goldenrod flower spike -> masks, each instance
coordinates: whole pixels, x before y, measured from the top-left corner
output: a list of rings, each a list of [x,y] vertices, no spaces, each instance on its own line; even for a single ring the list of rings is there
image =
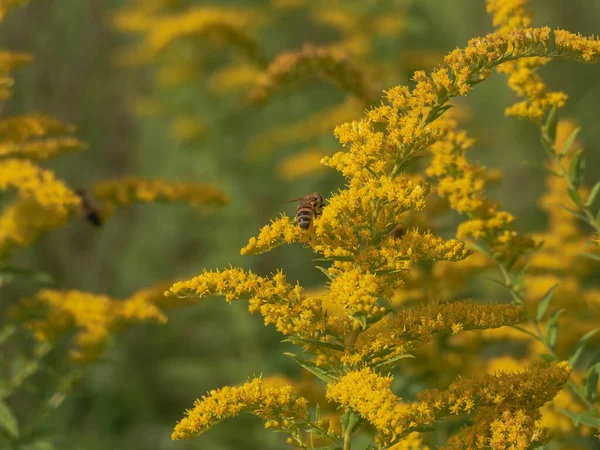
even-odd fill
[[[61,181],[56,179],[52,172],[39,167],[27,160],[15,159],[6,159],[1,161],[0,166],[0,192],[13,188],[19,190],[22,197],[33,199],[43,206],[66,210],[70,208],[79,207],[80,201],[76,194],[72,191]]]
[[[274,324],[278,330],[285,335],[297,335],[308,338],[317,338],[327,332],[338,333],[345,326],[343,321],[337,322],[328,317],[322,306],[320,298],[314,297],[307,297],[300,286],[294,286],[288,283],[280,271],[271,278],[261,277],[251,272],[235,268],[227,270],[211,272],[205,271],[200,275],[190,280],[176,283],[164,294],[168,297],[176,297],[194,302],[198,299],[213,296],[224,296],[227,302],[240,299],[249,299],[249,312],[257,312],[263,316],[265,324]]]
[[[243,412],[251,412],[266,421],[265,427],[289,431],[293,430],[294,423],[307,417],[307,400],[294,394],[292,386],[273,387],[263,382],[262,378],[255,378],[238,387],[226,387],[212,391],[196,401],[194,407],[186,411],[185,417],[176,425],[172,435],[172,439],[190,439],[203,433],[218,423],[228,418],[234,417]]]
[[[372,88],[366,80],[366,76],[352,64],[350,56],[345,50],[334,47],[315,47],[306,44],[301,51],[280,53],[263,73],[259,75],[255,84],[249,95],[251,101],[262,101],[283,85],[317,75],[326,79],[338,87],[346,91],[365,104],[371,103],[374,99],[374,93]]]
[[[441,391],[436,389],[422,392],[418,395],[418,400],[407,404],[400,403],[400,398],[396,397],[390,389],[392,376],[383,377],[370,368],[347,372],[338,382],[327,385],[327,398],[357,412],[374,426],[378,432],[377,441],[384,448],[394,443],[419,428],[429,426],[446,416],[471,413],[478,407],[493,407],[495,411],[522,410],[530,417],[539,417],[538,408],[554,397],[568,379],[570,368],[565,362],[549,368],[534,368],[526,372],[489,375],[476,379],[462,379],[452,383],[448,389]],[[484,441],[489,447],[492,438],[498,439],[498,431],[489,430]],[[456,449],[465,447],[450,447]],[[487,448],[483,446],[475,448]]]
[[[162,202],[173,203],[182,202],[198,207],[206,207],[225,204],[230,200],[223,192],[209,185],[202,183],[159,180],[150,180],[134,177],[125,177],[121,179],[101,181],[95,184],[91,189],[95,198],[105,204],[107,215],[118,205],[126,205],[138,203],[147,203]]]
[[[32,198],[21,198],[4,207],[0,215],[0,259],[5,258],[10,251],[16,247],[27,247],[33,243],[41,233],[45,231],[62,227],[75,215],[77,209],[69,208],[63,208],[45,207]]]
[[[20,311],[38,318],[26,321],[27,326],[33,331],[37,339],[43,341],[50,341],[61,335],[74,329],[74,347],[71,352],[71,357],[76,361],[83,363],[92,362],[102,355],[110,334],[115,332],[125,325],[142,321],[166,322],[166,315],[154,304],[158,296],[156,289],[139,291],[126,300],[120,301],[104,295],[99,295],[72,290],[68,291],[61,291],[49,289],[45,289],[38,292],[33,298],[23,301]]]
[[[0,120],[0,158],[22,158],[32,160],[42,160],[67,152],[86,149],[86,145],[76,138],[63,135],[75,132],[75,126],[65,124],[55,119],[37,114],[23,116],[11,117]]]

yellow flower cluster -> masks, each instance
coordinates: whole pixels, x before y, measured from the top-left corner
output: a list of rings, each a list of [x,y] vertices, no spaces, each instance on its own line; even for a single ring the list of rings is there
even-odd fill
[[[581,62],[591,63],[600,61],[600,38],[591,38],[585,37],[578,33],[577,34],[558,29],[554,32],[556,44],[559,51],[571,57],[574,57]]]
[[[400,403],[399,399],[390,389],[392,377],[379,375],[370,368],[347,372],[338,382],[329,384],[327,390],[327,398],[345,407],[351,408],[372,424],[378,432],[377,441],[384,446],[388,446],[400,440],[405,436],[421,427],[428,426],[448,415],[469,414],[479,407],[493,407],[498,418],[498,412],[522,410],[529,417],[538,417],[537,409],[547,401],[554,397],[568,379],[570,369],[565,362],[549,368],[534,368],[526,372],[489,375],[474,379],[461,379],[451,384],[449,388],[443,391],[438,390],[424,391],[418,395],[418,400],[407,404]],[[488,432],[475,437],[484,444],[473,447],[466,446],[450,448],[488,448],[495,438],[498,441],[501,427],[498,423],[492,423]],[[524,421],[510,420],[507,416],[504,427],[511,423],[515,426],[524,426]],[[529,426],[536,426],[529,421]]]
[[[437,120],[440,124],[440,133],[437,141],[430,147],[433,157],[426,173],[435,182],[434,188],[438,195],[447,200],[451,208],[462,214],[466,214],[470,219],[460,224],[457,231],[457,236],[462,239],[468,238],[484,241],[490,248],[492,254],[497,260],[510,261],[535,247],[532,237],[521,235],[510,228],[515,216],[499,209],[499,205],[486,199],[483,193],[488,176],[485,168],[469,162],[464,154],[473,143],[464,131],[458,129],[458,123],[452,119]]]
[[[23,53],[8,52],[0,50],[0,100],[7,100],[12,94],[12,88],[14,84],[14,81],[12,77],[12,72],[17,68],[23,65],[28,64],[31,60],[31,56],[27,54]],[[0,6],[0,21],[3,11]]]
[[[162,51],[179,39],[190,37],[203,36],[215,42],[223,42],[236,47],[251,56],[256,56],[255,41],[247,34],[247,28],[252,16],[249,11],[229,10],[198,6],[190,8],[182,12],[170,14],[157,14],[156,8],[150,9],[142,3],[138,8],[124,11],[117,15],[114,20],[115,26],[123,31],[146,33],[142,51],[154,55]]]
[[[73,137],[56,135],[71,133],[76,129],[72,126],[66,125],[50,117],[34,114],[20,117],[11,117],[0,120],[0,158],[23,158],[31,160],[40,160],[55,156],[64,152],[85,149],[86,147],[82,142]]]
[[[176,426],[172,435],[172,439],[189,439],[203,433],[216,424],[228,418],[234,417],[243,412],[251,412],[267,422],[266,426],[270,428],[276,428],[287,431],[291,430],[296,422],[307,417],[307,402],[305,398],[295,396],[292,386],[273,387],[265,384],[261,378],[255,378],[240,386],[234,387],[226,387],[212,391],[195,402],[194,408],[186,411],[186,415]]]
[[[251,101],[263,101],[283,85],[305,79],[317,75],[322,77],[365,103],[371,102],[374,97],[374,92],[362,71],[355,67],[352,63],[349,55],[346,51],[333,47],[314,47],[306,44],[300,52],[287,52],[279,54],[276,58],[263,73],[259,75],[254,86],[249,95]]]
[[[519,409],[485,408],[480,408],[478,412],[473,419],[473,425],[464,429],[449,440],[449,445],[443,450],[461,450],[466,449],[483,450],[487,449],[498,450],[527,450],[549,441],[552,436],[550,431],[542,428],[532,416],[531,412],[517,407]]]
[[[144,290],[123,301],[116,300],[104,295],[99,295],[72,290],[68,291],[61,291],[45,289],[38,292],[34,298],[23,301],[23,313],[43,316],[27,322],[27,326],[32,329],[37,339],[44,341],[52,341],[58,336],[69,331],[74,327],[75,331],[74,340],[74,348],[71,353],[72,358],[77,361],[83,363],[94,361],[102,355],[110,334],[127,324],[143,321],[154,321],[162,323],[166,322],[166,316],[152,302],[158,292],[150,290]]]
[[[436,178],[435,190],[440,197],[447,199],[452,209],[460,213],[465,213],[477,210],[483,203],[482,192],[485,184],[484,169],[476,165],[469,163],[465,156],[465,152],[473,145],[473,140],[468,137],[465,131],[458,129],[458,124],[454,119],[439,120],[441,131],[441,137],[430,148],[432,155],[431,162],[425,173],[430,177]]]
[[[532,22],[532,13],[526,9],[527,0],[487,0],[487,12],[492,15],[493,24],[501,32],[505,32],[515,28],[526,28],[531,26]]]
[[[249,311],[259,313],[263,316],[265,324],[274,324],[279,331],[286,335],[294,334],[309,338],[317,337],[327,331],[337,334],[344,325],[340,323],[333,317],[328,316],[324,310],[320,299],[315,297],[307,297],[300,286],[293,286],[287,282],[283,274],[279,272],[271,278],[261,277],[249,271],[245,271],[241,269],[232,268],[228,270],[212,272],[206,271],[191,280],[175,283],[164,295],[193,300],[211,296],[224,296],[227,302],[243,298],[249,299]]]
[[[107,215],[118,205],[127,205],[135,203],[141,203],[166,202],[170,203],[183,202],[193,206],[202,207],[225,204],[229,201],[228,197],[219,190],[211,186],[201,183],[158,180],[148,180],[135,177],[126,177],[119,179],[102,181],[95,184],[92,189],[95,198],[105,203]]]
[[[67,210],[63,208],[53,208],[45,207],[32,198],[21,198],[4,207],[0,215],[0,259],[6,257],[10,250],[16,247],[26,247],[32,244],[42,232],[51,229],[55,229],[65,225],[76,210]]]
[[[527,319],[523,308],[510,305],[500,305],[482,304],[466,301],[450,303],[430,303],[414,309],[404,309],[398,312],[393,317],[387,316],[375,325],[367,330],[359,336],[351,353],[344,355],[343,360],[350,363],[358,363],[362,362],[377,363],[387,360],[411,350],[419,343],[428,342],[435,334],[446,333],[456,334],[463,331],[491,329],[522,322]]]
[[[22,197],[27,198],[31,198],[38,202],[41,206],[55,208],[61,210],[66,210],[80,206],[80,201],[76,194],[69,189],[63,182],[55,178],[53,173],[37,166],[27,160],[15,159],[5,159],[0,161],[0,191],[5,191],[11,188],[18,189]]]

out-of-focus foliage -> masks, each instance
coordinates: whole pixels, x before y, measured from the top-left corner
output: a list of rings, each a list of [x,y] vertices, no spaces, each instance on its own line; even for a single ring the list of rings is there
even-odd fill
[[[539,427],[551,429],[557,437],[544,448],[597,448],[592,421],[597,410],[597,347],[598,254],[592,214],[598,211],[596,131],[599,69],[526,57],[500,66],[503,74],[490,77],[436,122],[443,135],[420,160],[408,165],[405,194],[429,183],[402,211],[402,244],[384,246],[384,255],[414,254],[411,260],[364,280],[362,271],[370,256],[350,271],[347,261],[329,269],[330,290],[306,290],[300,295],[323,303],[331,317],[351,317],[348,330],[380,317],[379,289],[385,288],[386,308],[405,312],[368,330],[340,360],[351,366],[385,341],[391,352],[394,379],[357,367],[327,389],[281,353],[292,347],[236,301],[226,308],[212,302],[161,296],[172,280],[231,264],[253,270],[267,287],[270,274],[283,267],[292,285],[323,286],[323,276],[300,246],[285,246],[258,257],[239,256],[239,250],[256,231],[284,209],[291,218],[295,208],[283,202],[317,190],[330,199],[322,223],[341,218],[358,227],[365,208],[351,210],[352,198],[338,193],[345,180],[319,162],[324,158],[352,178],[333,132],[335,126],[365,117],[405,131],[398,139],[414,139],[410,122],[394,125],[384,111],[364,113],[379,103],[382,90],[427,80],[413,70],[432,70],[455,48],[496,29],[546,24],[590,35],[596,31],[600,7],[592,2],[531,2],[532,17],[519,1],[496,1],[472,3],[413,0],[307,2],[294,0],[205,2],[196,0],[136,0],[37,2],[11,13],[0,25],[4,46],[28,52],[2,55],[3,120],[0,129],[0,187],[7,189],[0,219],[0,249],[2,253],[3,375],[1,414],[8,444],[15,448],[141,448],[280,449],[286,437],[267,433],[256,419],[242,415],[190,442],[170,442],[173,427],[194,399],[219,386],[242,385],[209,393],[193,413],[212,424],[215,404],[225,405],[222,414],[237,415],[241,401],[265,420],[268,428],[287,428],[275,415],[304,416],[305,402],[322,405],[317,426],[325,437],[343,434],[335,401],[358,412],[374,426],[354,435],[354,448],[365,448],[374,429],[389,444],[392,421],[416,419],[405,411],[470,392],[469,382],[455,382],[458,376],[477,378],[482,371],[521,370],[536,362],[569,359],[573,368],[566,388],[541,409],[541,422],[531,423],[537,403],[528,404],[527,414],[508,407],[503,414],[480,401],[475,426],[457,435],[465,418],[442,422],[433,433],[413,434],[390,448],[467,448],[465,438],[490,435],[497,447],[529,433],[540,443],[548,436]],[[502,396],[501,380],[541,402],[565,381],[561,369],[539,369],[519,375],[482,377],[476,386]],[[277,319],[286,314],[255,293],[250,306],[288,335],[318,324],[304,318],[301,301],[296,322]],[[501,308],[493,321],[481,301],[513,302],[528,315],[521,330],[509,327],[466,332],[518,321]],[[402,358],[407,336],[397,335],[391,345],[385,328],[400,323],[420,343],[412,358]],[[474,254],[459,262],[438,260],[440,251],[450,259],[456,236],[473,241]],[[348,126],[337,134],[361,157],[374,149]],[[121,206],[153,202],[221,205],[206,216],[191,208]],[[393,191],[398,186],[370,184],[357,176],[358,199]],[[293,222],[279,219],[274,228],[287,240],[305,240]],[[319,367],[340,362],[336,353],[295,340],[316,353]],[[271,248],[277,235],[266,230],[244,253]],[[206,285],[216,293],[241,288],[238,271],[228,284]],[[340,243],[309,241],[317,251],[331,252]],[[575,47],[571,58],[595,52],[568,37]],[[505,109],[514,116],[534,119],[535,125],[502,117]],[[13,68],[30,61],[34,60],[11,84]],[[432,387],[443,390],[437,398],[416,394]],[[388,97],[397,108],[403,92],[391,90]],[[447,406],[470,411],[469,400]],[[22,2],[0,1],[0,11]],[[517,406],[522,399],[509,397],[505,404]],[[353,231],[347,231],[345,246],[353,243]],[[404,400],[396,406],[390,388]],[[85,148],[55,160],[46,158]]]

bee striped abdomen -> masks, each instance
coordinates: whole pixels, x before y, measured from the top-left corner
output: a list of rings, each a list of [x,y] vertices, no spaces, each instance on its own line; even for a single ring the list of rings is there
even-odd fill
[[[312,222],[314,214],[312,208],[303,207],[299,207],[297,211],[296,218],[298,225],[302,229],[308,229]]]
[[[324,200],[321,194],[317,193],[313,193],[301,198],[294,199],[289,201],[297,201],[299,202],[296,213],[296,221],[299,227],[304,230],[308,229],[311,225],[314,219],[320,216],[322,212]]]

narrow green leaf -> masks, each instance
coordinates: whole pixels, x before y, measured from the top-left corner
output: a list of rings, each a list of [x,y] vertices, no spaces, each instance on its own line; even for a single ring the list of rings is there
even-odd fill
[[[548,321],[547,326],[547,330],[546,341],[549,347],[554,350],[556,345],[558,333],[558,318],[563,311],[564,313],[564,308],[553,312]]]
[[[539,359],[541,359],[549,363],[551,363],[555,361],[557,359],[551,355],[547,353],[537,355],[541,358]]]
[[[355,314],[351,316],[351,318],[358,322],[361,326],[364,331],[367,328],[368,324],[367,316],[364,314]]]
[[[596,334],[600,329],[599,327],[590,331],[580,338],[575,348],[573,355],[568,360],[569,364],[573,367],[578,361],[583,351],[588,340]]]
[[[524,165],[528,166],[547,172],[552,175],[561,178],[560,174],[557,173],[542,164],[533,162],[526,161],[522,161]]]
[[[337,377],[333,374],[327,371],[323,368],[317,366],[312,362],[304,359],[292,353],[287,353],[287,351],[284,355],[292,357],[296,362],[304,368],[312,373],[319,378],[328,383],[332,383],[337,381]]]
[[[560,205],[558,205],[560,208],[568,212],[574,216],[586,222],[587,222],[587,218],[586,216],[567,207]]]
[[[549,142],[554,142],[556,137],[556,133],[558,118],[557,108],[553,107],[550,111],[546,119],[545,123],[543,127],[543,134],[551,141]]]
[[[548,155],[550,158],[554,158],[556,155],[553,146],[552,142],[547,140],[542,134],[541,141],[541,143],[544,150]]]
[[[558,409],[562,414],[570,418],[573,422],[575,426],[579,426],[581,424],[587,425],[596,428],[600,428],[600,418],[597,417],[589,413],[576,413],[572,411],[564,409]]]
[[[361,417],[358,413],[351,410],[346,410],[342,416],[340,422],[342,426],[342,435],[344,435],[349,429],[351,433],[356,431],[362,421]]]
[[[571,133],[565,141],[563,148],[559,156],[562,159],[568,153],[572,146],[580,131],[580,127],[575,129]]]
[[[46,284],[50,284],[54,283],[54,279],[48,274],[44,272],[31,269],[12,266],[4,266],[0,268],[0,276],[1,284],[9,283],[20,279],[33,282]]]
[[[581,197],[575,190],[568,188],[567,191],[570,197],[576,205],[580,206],[583,204],[583,200]]]
[[[329,273],[327,269],[320,266],[315,266],[318,270],[322,272],[329,280],[331,280],[333,279],[331,275]]]
[[[583,169],[585,166],[583,155],[583,151],[579,149],[574,155],[570,163],[568,170],[568,177],[570,182],[574,187],[576,189],[581,185]]]
[[[567,138],[559,155],[557,156],[561,159],[565,157],[569,151],[573,145],[573,144],[577,138],[578,133],[579,135],[580,128],[575,128]]]
[[[378,362],[375,364],[373,366],[378,368],[385,365],[392,364],[400,360],[407,358],[414,358],[416,357],[410,354],[399,354],[401,355],[396,355],[388,359]]]
[[[587,369],[584,375],[583,381],[583,385],[584,395],[588,400],[593,401],[597,398],[597,391],[600,372],[600,363],[596,363]]]
[[[7,434],[14,439],[18,438],[19,434],[18,423],[16,418],[11,408],[7,404],[0,400],[0,428]]]
[[[310,345],[334,350],[339,351],[343,351],[345,350],[343,346],[336,344],[325,342],[314,340],[295,337],[288,337],[280,342],[290,342],[297,345]]]
[[[585,207],[590,207],[594,202],[597,196],[600,191],[600,181],[598,181],[592,188],[588,197],[585,203]]]
[[[405,170],[408,167],[415,162],[423,158],[425,156],[415,156],[411,157],[401,163],[400,162],[399,169],[397,170],[401,171]]]
[[[544,296],[540,302],[537,308],[536,315],[536,321],[540,321],[543,318],[553,296],[555,291],[559,284],[555,284],[557,285],[552,286]]]
[[[475,249],[484,254],[491,257],[492,256],[489,251],[485,249],[478,244],[472,241],[469,241],[468,244]]]
[[[581,253],[581,255],[594,260],[599,261],[600,261],[600,255],[598,254],[596,254],[584,252],[585,253]]]

